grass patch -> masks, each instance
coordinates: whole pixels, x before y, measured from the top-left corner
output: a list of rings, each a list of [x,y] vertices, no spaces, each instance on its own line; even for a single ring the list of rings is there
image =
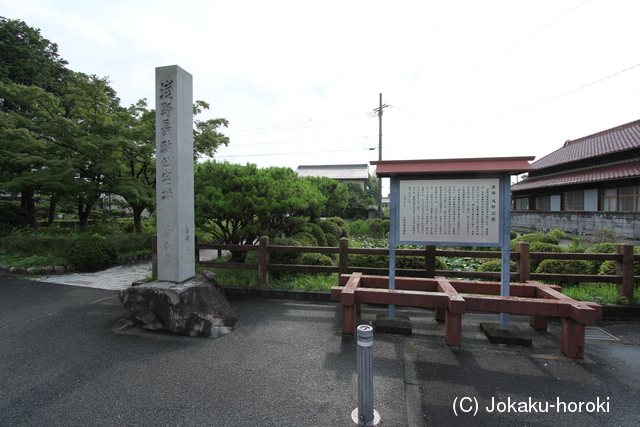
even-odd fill
[[[619,295],[615,284],[605,283],[599,283],[581,283],[576,285],[563,287],[562,292],[566,295],[576,300],[583,301],[594,302],[605,305],[618,304],[627,305],[632,304],[634,305],[640,303],[640,287],[636,287],[633,298],[629,299]]]
[[[12,254],[0,253],[0,262],[10,267],[25,268],[40,268],[50,266],[67,265],[66,259],[52,255],[41,255],[23,256],[19,254]]]

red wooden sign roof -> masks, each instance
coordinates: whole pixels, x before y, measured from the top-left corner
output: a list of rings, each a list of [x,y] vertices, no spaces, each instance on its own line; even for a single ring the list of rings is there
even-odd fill
[[[388,177],[402,175],[431,175],[454,174],[482,174],[501,173],[518,174],[534,170],[529,162],[536,157],[498,157],[496,158],[480,158],[446,159],[408,160],[372,161],[370,163],[376,166],[376,174],[380,177]]]

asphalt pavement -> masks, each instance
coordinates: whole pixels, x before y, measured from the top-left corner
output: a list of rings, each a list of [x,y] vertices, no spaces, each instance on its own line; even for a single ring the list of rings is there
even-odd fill
[[[194,338],[136,328],[122,329],[127,312],[121,306],[115,289],[22,280],[0,275],[0,426],[352,426],[351,413],[357,405],[356,339],[341,334],[339,304],[292,300],[228,297],[239,320],[233,333],[217,339]],[[551,321],[547,333],[531,330],[525,317],[513,316],[511,324],[533,340],[532,348],[491,344],[479,329],[479,323],[497,321],[497,316],[477,313],[463,315],[463,340],[461,348],[445,345],[443,325],[435,322],[432,310],[396,308],[396,314],[410,316],[413,328],[411,337],[374,333],[374,407],[382,418],[381,426],[516,426],[640,426],[640,324],[636,321],[600,322],[587,341],[585,360],[568,359],[560,351],[559,323]],[[358,323],[373,324],[377,315],[387,313],[382,306],[364,306]]]

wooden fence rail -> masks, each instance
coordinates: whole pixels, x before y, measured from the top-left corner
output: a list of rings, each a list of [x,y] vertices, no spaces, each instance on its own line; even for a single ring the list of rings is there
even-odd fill
[[[269,244],[269,238],[264,236],[259,239],[259,245],[236,245],[201,243],[196,243],[196,267],[240,269],[257,269],[262,285],[268,286],[270,271],[290,271],[316,273],[317,272],[347,274],[358,272],[367,275],[388,275],[388,269],[382,268],[355,267],[349,265],[349,256],[358,254],[384,256],[389,254],[389,249],[371,248],[349,248],[348,239],[342,238],[337,247],[278,246]],[[640,282],[640,276],[634,276],[634,261],[640,261],[640,255],[634,255],[633,245],[617,244],[617,254],[569,253],[538,253],[529,251],[529,242],[518,242],[515,252],[511,252],[511,259],[517,262],[517,271],[510,274],[511,281],[523,283],[531,280],[540,281],[571,282],[600,282],[617,284],[619,294],[628,298],[633,296],[635,284]],[[501,252],[456,250],[440,250],[431,245],[421,249],[396,249],[396,256],[417,256],[425,258],[424,269],[396,269],[396,275],[406,277],[421,277],[432,278],[436,276],[455,278],[490,280],[500,280],[500,272],[488,272],[441,270],[436,269],[436,257],[452,257],[501,258]],[[616,262],[617,270],[615,275],[569,274],[548,274],[531,272],[531,260],[543,260],[545,259],[576,260],[612,260]],[[269,263],[269,254],[277,252],[338,254],[338,266],[326,266],[279,264]],[[200,261],[199,251],[207,249],[222,251],[257,251],[259,263],[250,263]]]

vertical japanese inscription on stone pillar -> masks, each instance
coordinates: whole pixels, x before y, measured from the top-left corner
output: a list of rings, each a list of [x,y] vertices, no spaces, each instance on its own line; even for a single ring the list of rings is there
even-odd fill
[[[193,121],[192,76],[178,66],[156,67],[156,184],[158,256],[158,280],[164,281],[181,282],[195,276],[195,263],[192,246],[193,242],[192,237],[194,225],[193,162]]]

